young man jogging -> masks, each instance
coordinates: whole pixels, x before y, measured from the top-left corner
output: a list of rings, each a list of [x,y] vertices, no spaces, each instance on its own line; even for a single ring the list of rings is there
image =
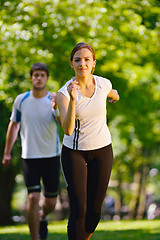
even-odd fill
[[[7,131],[5,148],[2,162],[4,166],[9,167],[11,163],[11,150],[17,138],[19,130],[20,129],[21,142],[22,146],[22,162],[24,178],[28,192],[27,205],[26,210],[28,223],[32,240],[46,239],[48,234],[47,224],[47,215],[54,210],[58,193],[59,178],[60,170],[60,142],[58,132],[58,126],[56,118],[56,111],[55,96],[46,90],[46,86],[49,76],[49,71],[47,66],[43,63],[37,63],[32,66],[30,73],[32,84],[32,90],[18,95],[14,102],[13,109]],[[39,205],[41,186],[41,179],[43,184],[43,202],[40,210]]]

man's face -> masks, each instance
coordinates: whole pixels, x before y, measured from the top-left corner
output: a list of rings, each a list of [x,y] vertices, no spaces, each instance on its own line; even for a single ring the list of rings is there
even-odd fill
[[[48,77],[46,72],[42,70],[38,70],[34,71],[31,77],[32,84],[34,89],[39,90],[41,90],[45,88],[46,86],[47,80],[48,82]]]

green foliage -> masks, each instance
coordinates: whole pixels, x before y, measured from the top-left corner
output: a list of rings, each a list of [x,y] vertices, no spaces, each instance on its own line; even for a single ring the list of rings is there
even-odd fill
[[[121,0],[93,0],[42,0],[18,0],[14,1],[2,1],[0,21],[0,99],[10,111],[16,95],[31,88],[30,78],[29,73],[31,65],[36,62],[44,62],[49,66],[50,72],[50,79],[48,83],[48,89],[52,91],[57,91],[73,74],[70,67],[69,60],[69,56],[72,49],[77,42],[84,41],[90,43],[95,50],[97,62],[95,74],[103,76],[112,80],[113,88],[117,89],[120,95],[120,101],[113,105],[108,104],[108,123],[112,135],[115,160],[112,176],[116,179],[119,171],[124,181],[132,182],[134,174],[143,165],[147,165],[149,170],[154,167],[160,171],[160,165],[158,159],[160,154],[159,150],[160,136],[160,72],[159,68],[160,58],[160,43],[159,39],[160,23],[160,2],[157,0]],[[4,137],[6,130],[6,126],[3,122],[2,131],[2,146],[4,146]],[[154,179],[149,176],[147,180],[153,183]],[[160,194],[160,189],[156,188],[157,194]],[[62,136],[63,132],[60,130]]]

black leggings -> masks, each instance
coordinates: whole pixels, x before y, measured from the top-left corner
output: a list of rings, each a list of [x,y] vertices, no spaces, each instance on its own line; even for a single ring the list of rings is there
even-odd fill
[[[66,181],[70,204],[70,215],[68,225],[68,240],[84,240],[85,233],[93,233],[98,224],[100,220],[102,203],[106,194],[107,189],[111,172],[113,161],[113,155],[112,148],[111,144],[107,146],[99,149],[88,151],[73,150],[63,146],[61,159],[64,176]]]

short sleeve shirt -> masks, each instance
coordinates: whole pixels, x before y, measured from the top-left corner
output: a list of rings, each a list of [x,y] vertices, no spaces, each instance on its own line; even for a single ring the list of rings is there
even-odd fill
[[[101,148],[110,144],[111,142],[111,137],[106,121],[106,102],[108,93],[111,91],[112,87],[110,80],[99,76],[93,75],[95,82],[95,91],[91,99],[85,96],[77,89],[76,110],[75,129],[71,136],[64,135],[63,144],[67,147],[72,149],[81,150],[91,150]],[[68,85],[72,79],[71,79],[58,91],[64,94],[70,101],[70,96],[67,90]]]
[[[17,96],[13,105],[13,108],[10,120],[17,122],[21,122],[21,127],[20,132],[22,148],[22,158],[26,159],[31,158],[43,158],[52,157],[56,156],[60,154],[60,143],[58,131],[58,124],[55,118],[54,111],[51,105],[50,92],[45,96],[41,98],[35,98],[32,93],[32,91],[28,91],[30,92],[23,93]]]

